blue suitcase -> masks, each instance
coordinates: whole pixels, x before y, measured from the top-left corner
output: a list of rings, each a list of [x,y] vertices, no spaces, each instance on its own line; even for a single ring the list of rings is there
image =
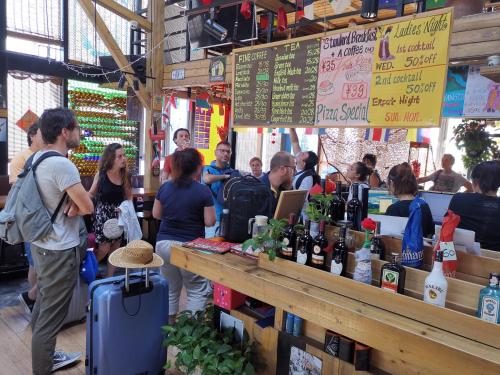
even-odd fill
[[[147,272],[109,278],[92,282],[89,287],[89,296],[90,302],[87,315],[86,346],[86,375],[155,375],[164,373],[163,368],[166,362],[166,349],[163,345],[164,335],[161,327],[168,324],[168,284],[164,277],[155,273],[148,274]]]

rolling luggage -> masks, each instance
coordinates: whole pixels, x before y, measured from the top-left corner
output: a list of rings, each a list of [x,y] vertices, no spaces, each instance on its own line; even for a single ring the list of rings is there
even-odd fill
[[[163,367],[166,362],[166,349],[163,345],[164,335],[161,327],[168,324],[168,284],[164,277],[155,273],[148,274],[147,269],[145,272],[109,278],[92,282],[89,286],[89,293],[90,303],[87,316],[86,375],[133,375],[140,374],[155,375],[164,373]]]

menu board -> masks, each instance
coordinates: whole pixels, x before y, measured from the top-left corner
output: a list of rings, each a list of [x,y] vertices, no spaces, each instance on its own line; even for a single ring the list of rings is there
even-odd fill
[[[449,38],[451,34],[452,12],[447,9],[356,27],[285,42],[277,42],[267,46],[249,47],[235,52],[234,69],[234,110],[233,125],[281,126],[354,127],[410,128],[439,126],[448,65]]]
[[[233,86],[234,95],[233,110],[233,123],[256,124],[268,123],[271,115],[271,85],[273,77],[274,67],[273,63],[274,59],[274,49],[259,49],[235,54],[235,62],[234,66],[235,72]]]
[[[317,79],[318,79],[318,68],[320,49],[320,38],[301,41],[297,41],[274,47],[274,67],[272,87],[271,108],[271,124],[312,124],[314,121]]]
[[[442,100],[444,92],[448,60],[448,51],[451,26],[453,21],[451,12],[424,16],[394,23],[377,28],[377,39],[375,47],[373,71],[371,83],[371,93],[368,117],[371,126],[378,127],[424,127],[439,126],[440,122]]]
[[[368,107],[369,101],[374,49],[376,37],[376,28],[355,30],[321,38],[321,55],[319,67],[316,106],[316,119],[315,124],[319,126],[348,126],[352,127],[359,126],[366,127],[368,123]]]

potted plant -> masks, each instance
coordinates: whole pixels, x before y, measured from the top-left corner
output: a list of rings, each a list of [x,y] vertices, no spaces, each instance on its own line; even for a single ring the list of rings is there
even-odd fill
[[[282,241],[282,233],[287,223],[287,219],[270,219],[269,223],[265,228],[264,232],[247,240],[243,243],[242,248],[244,252],[251,246],[254,251],[260,250],[260,251],[268,254],[270,260],[274,260],[276,256],[277,252],[284,245]]]
[[[190,311],[185,311],[178,314],[173,325],[164,326],[163,330],[167,335],[163,345],[176,347],[175,362],[175,367],[186,374],[197,374],[210,375],[225,374],[230,375],[237,374],[252,375],[256,373],[253,363],[254,349],[246,333],[242,342],[234,342],[234,329],[221,332],[213,328],[213,306],[209,305],[204,311],[199,311],[193,315]],[[165,366],[166,370],[173,366],[169,359]]]
[[[319,232],[319,223],[321,220],[330,221],[330,209],[331,203],[333,199],[333,195],[329,194],[327,195],[320,194],[311,196],[311,199],[305,211],[306,216],[311,222],[310,234],[313,237],[317,236]]]
[[[500,157],[500,151],[496,143],[486,129],[488,124],[484,121],[469,120],[465,120],[453,130],[455,142],[459,149],[464,149],[465,155],[462,157],[464,165],[467,169],[469,175],[473,167],[480,162],[498,158]]]

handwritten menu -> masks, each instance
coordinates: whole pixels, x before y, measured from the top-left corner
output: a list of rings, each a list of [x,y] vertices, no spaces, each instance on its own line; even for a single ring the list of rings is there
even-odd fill
[[[497,83],[485,77],[480,74],[480,66],[470,66],[469,68],[465,94],[465,100],[463,111],[465,116],[475,117],[498,118],[500,113],[500,83]]]
[[[235,54],[235,73],[233,87],[234,92],[233,115],[233,123],[256,124],[261,124],[269,122],[271,110],[271,86],[274,69],[273,63],[274,59],[274,49],[261,49]]]
[[[311,124],[314,122],[316,91],[320,50],[319,38],[310,40],[288,43],[274,48],[275,57],[272,87],[271,110],[271,123],[276,124]]]
[[[319,126],[368,126],[368,110],[374,50],[376,37],[376,28],[355,30],[321,38],[321,51],[318,76],[316,104],[316,115],[315,124]]]
[[[370,102],[368,117],[371,126],[398,127],[420,127],[439,126],[448,60],[448,44],[452,20],[451,13],[445,13],[418,18],[383,26],[377,28],[377,38],[375,49]]]

